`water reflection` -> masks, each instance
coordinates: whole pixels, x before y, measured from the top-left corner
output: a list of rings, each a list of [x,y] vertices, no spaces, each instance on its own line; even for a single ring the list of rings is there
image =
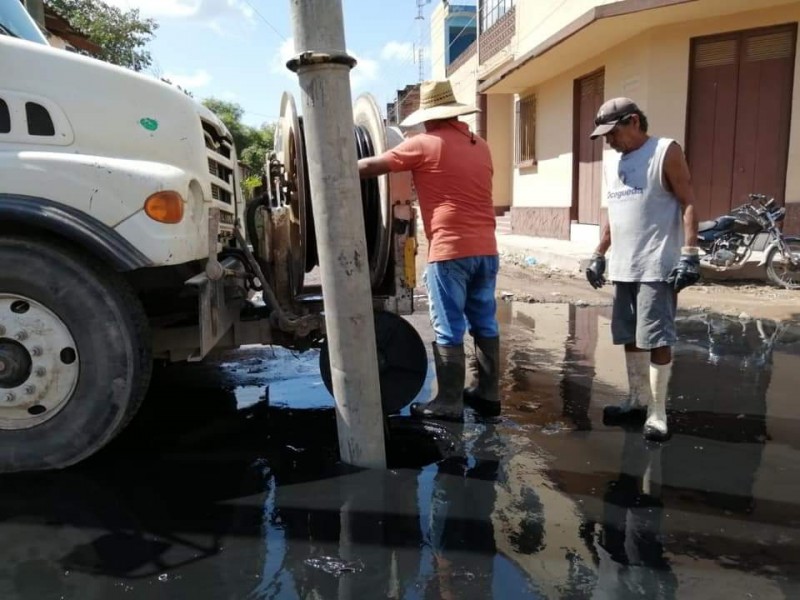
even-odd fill
[[[603,427],[599,409],[605,404],[616,402],[627,389],[621,350],[611,345],[608,310],[593,308],[566,311],[563,307],[523,306],[514,309],[522,313],[530,342],[538,351],[528,353],[538,364],[515,364],[509,396],[517,411],[515,419],[526,424],[529,430],[545,432],[557,415],[558,404],[573,434],[535,438],[552,459],[546,472],[560,490],[575,501],[592,534],[585,539],[597,577],[593,595],[600,597],[623,597],[647,593],[655,597],[675,597],[677,589],[704,597],[745,586],[759,597],[779,597],[794,586],[788,582],[800,561],[795,535],[799,512],[795,500],[798,489],[792,478],[798,475],[797,455],[785,451],[786,445],[796,445],[796,411],[787,406],[800,384],[797,325],[689,315],[679,319],[679,339],[670,391],[670,417],[675,438],[664,446],[645,447],[640,432]],[[541,392],[541,359],[563,351],[566,359],[562,367],[545,367],[561,379],[560,401],[533,411],[521,410],[530,396]],[[660,472],[657,495],[645,485],[654,471]],[[710,570],[702,578],[692,572],[699,568]]]
[[[798,543],[800,476],[796,398],[800,384],[800,327],[690,315],[680,319],[670,403],[674,437],[664,445],[646,445],[639,430],[603,426],[601,408],[625,394],[626,379],[620,348],[611,346],[607,308],[509,304],[501,306],[504,415],[496,422],[420,429],[402,416],[392,419],[391,469],[384,472],[355,470],[338,463],[335,418],[330,398],[316,375],[316,356],[246,350],[243,361],[230,358],[217,367],[196,365],[160,373],[150,401],[129,432],[92,460],[68,471],[0,478],[0,533],[4,542],[0,564],[0,599],[62,598],[395,598],[561,598],[796,597],[800,551]]]
[[[591,597],[614,599],[645,597],[661,600],[676,598],[678,582],[665,556],[662,532],[664,506],[661,499],[662,479],[662,445],[648,445],[638,431],[625,431],[620,472],[616,478],[608,482],[603,497],[603,517],[595,541],[597,568],[597,585]]]

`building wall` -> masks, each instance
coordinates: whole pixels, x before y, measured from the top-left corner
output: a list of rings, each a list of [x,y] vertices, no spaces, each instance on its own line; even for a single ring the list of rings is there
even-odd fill
[[[688,91],[690,38],[713,34],[795,22],[800,22],[800,1],[780,7],[751,11],[727,17],[710,19],[687,23],[680,28],[663,28],[653,32],[650,67],[654,84],[649,95],[647,109],[651,124],[660,135],[667,135],[682,142],[685,138]],[[785,230],[800,233],[800,49],[796,48],[795,68],[793,86],[792,111],[786,180],[786,197],[787,216]],[[673,80],[675,84],[668,86],[663,83]]]
[[[447,58],[445,50],[446,46],[446,26],[445,21],[448,10],[445,6],[445,2],[439,2],[431,14],[430,21],[430,45],[429,58],[431,62],[431,78],[435,80],[440,80],[445,78],[447,62]]]
[[[514,169],[514,206],[525,207],[554,207],[569,208],[572,203],[573,133],[573,89],[575,80],[603,68],[605,73],[605,96],[609,98],[620,95],[631,95],[647,112],[648,90],[647,81],[650,69],[650,35],[646,32],[625,44],[567,71],[562,75],[528,91],[537,95],[537,127],[536,134],[537,166],[529,169]],[[607,147],[606,152],[614,152]]]
[[[72,46],[67,42],[61,38],[57,36],[52,34],[48,34],[47,39],[48,43],[52,46],[56,48],[63,49],[63,50],[72,49]]]
[[[513,145],[508,144],[508,139],[514,137],[514,111],[513,98],[507,95],[487,96],[487,141],[491,149],[494,168],[493,189],[493,198],[495,207],[507,207],[512,205],[512,166],[514,158]]]
[[[573,89],[575,79],[601,68],[605,70],[605,98],[623,95],[633,97],[649,117],[652,134],[675,138],[681,144],[685,142],[688,92],[690,40],[694,37],[800,21],[800,2],[779,7],[684,23],[680,25],[652,29],[528,91],[537,93],[537,166],[527,169],[513,169],[513,206],[517,209],[539,207],[568,209],[572,202]],[[796,61],[788,166],[786,183],[787,227],[793,230],[800,229],[800,87],[800,55]],[[539,217],[515,210],[520,223]],[[532,10],[531,3],[521,3],[517,9]],[[540,212],[541,219],[552,218],[549,210]],[[520,13],[519,24],[531,20]],[[541,38],[530,29],[525,36]],[[562,25],[560,14],[552,17]],[[513,149],[513,135],[507,144]],[[547,21],[542,27],[552,27]],[[574,4],[593,4],[587,1]],[[614,152],[607,147],[605,153]],[[578,13],[585,12],[585,6]]]
[[[515,9],[517,13],[517,34],[512,48],[516,57],[521,56],[541,43],[594,7],[617,2],[622,0],[570,0],[566,2],[562,0],[517,0]]]

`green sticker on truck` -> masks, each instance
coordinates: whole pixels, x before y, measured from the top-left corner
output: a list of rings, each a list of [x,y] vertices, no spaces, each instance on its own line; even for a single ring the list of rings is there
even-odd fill
[[[158,121],[154,119],[145,117],[145,118],[140,119],[139,124],[144,128],[149,131],[153,131],[157,130],[158,126]]]

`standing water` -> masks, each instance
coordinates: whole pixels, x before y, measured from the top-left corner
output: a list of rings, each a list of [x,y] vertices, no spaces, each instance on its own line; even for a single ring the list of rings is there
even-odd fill
[[[390,419],[389,470],[363,471],[339,464],[333,403],[318,375],[317,354],[247,347],[214,364],[182,365],[160,370],[143,411],[125,434],[92,459],[62,472],[2,476],[0,500],[0,599],[399,598],[794,598],[800,590],[800,505],[800,428],[795,405],[800,387],[800,325],[695,315],[681,316],[670,395],[671,441],[647,445],[639,428],[603,426],[602,405],[621,401],[627,387],[622,349],[611,345],[609,309],[539,304],[501,304],[503,416],[489,423],[468,415],[465,425],[419,424],[402,415]],[[432,370],[419,399],[430,397]]]

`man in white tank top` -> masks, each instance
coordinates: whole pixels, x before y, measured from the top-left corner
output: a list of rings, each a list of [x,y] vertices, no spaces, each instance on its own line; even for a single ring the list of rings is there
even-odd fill
[[[672,347],[676,340],[675,320],[677,292],[699,280],[699,251],[696,245],[697,227],[690,173],[682,148],[673,140],[648,136],[648,118],[630,98],[615,98],[603,104],[597,114],[592,139],[602,136],[616,154],[604,158],[604,177],[609,223],[604,227],[600,242],[586,271],[586,278],[596,289],[605,285],[606,253],[611,247],[609,278],[614,283],[614,300],[612,316],[612,336],[615,344],[624,345],[630,393],[623,405],[604,407],[604,421],[608,423],[629,417],[642,416],[642,409],[648,409],[643,433],[649,440],[665,440],[668,436],[666,401],[672,363]]]

